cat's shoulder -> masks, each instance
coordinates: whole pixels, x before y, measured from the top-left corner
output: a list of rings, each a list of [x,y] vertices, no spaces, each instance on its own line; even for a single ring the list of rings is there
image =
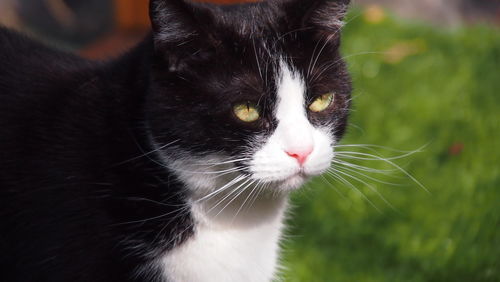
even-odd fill
[[[24,51],[22,49],[27,49],[34,46],[35,41],[31,39],[26,35],[20,32],[10,29],[6,27],[0,26],[0,55],[4,55],[8,52]]]
[[[0,125],[4,125],[0,129],[0,135],[6,134],[29,113],[30,117],[39,121],[49,120],[56,115],[62,115],[62,110],[66,110],[66,115],[77,112],[80,108],[81,99],[85,99],[87,104],[103,104],[98,101],[101,96],[103,82],[96,78],[101,68],[97,62],[92,62],[73,54],[50,47],[46,45],[17,32],[0,27]]]
[[[14,74],[19,71],[26,72],[51,72],[56,73],[61,72],[65,72],[76,69],[87,68],[95,63],[89,61],[74,54],[53,48],[32,38],[25,34],[0,26],[0,60],[3,64],[0,64],[0,75]]]

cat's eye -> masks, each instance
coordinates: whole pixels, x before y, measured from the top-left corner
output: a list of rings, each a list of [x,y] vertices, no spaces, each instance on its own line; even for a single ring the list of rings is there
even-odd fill
[[[332,93],[328,93],[315,98],[314,100],[309,106],[309,110],[313,112],[321,112],[327,109],[333,102],[334,98],[334,94]]]
[[[257,106],[249,102],[245,102],[245,103],[238,104],[233,107],[233,111],[237,118],[243,121],[248,123],[256,121],[260,118],[260,115],[259,110]]]

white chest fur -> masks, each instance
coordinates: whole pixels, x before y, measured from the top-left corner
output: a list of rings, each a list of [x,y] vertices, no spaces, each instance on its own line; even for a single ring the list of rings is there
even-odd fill
[[[235,210],[239,205],[238,200],[221,210],[207,210],[208,204],[194,204],[192,209],[196,224],[195,233],[193,237],[164,256],[161,261],[167,281],[178,282],[212,282],[239,281],[258,282],[271,281],[276,273],[279,250],[279,241],[283,224],[283,219],[287,201],[284,195],[277,199],[257,199],[250,209],[242,210]]]

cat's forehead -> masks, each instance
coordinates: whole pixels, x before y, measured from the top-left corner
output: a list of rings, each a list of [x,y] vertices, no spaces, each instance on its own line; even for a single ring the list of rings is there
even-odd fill
[[[277,33],[269,36],[255,37],[246,36],[234,38],[225,42],[224,46],[219,51],[215,62],[219,67],[220,72],[215,79],[221,79],[221,75],[225,77],[227,85],[245,89],[252,93],[258,94],[266,91],[272,93],[276,91],[276,84],[282,74],[284,66],[301,76],[305,84],[313,84],[320,81],[327,86],[331,79],[328,75],[333,69],[329,71],[325,69],[324,65],[338,60],[338,54],[337,46],[330,42],[309,40],[304,40],[307,35]],[[314,74],[323,71],[322,75],[314,78]],[[321,44],[322,50],[317,51],[315,47]]]
[[[205,12],[201,17],[210,18],[213,25],[212,28],[221,29],[224,31],[230,31],[242,35],[254,34],[259,33],[263,34],[270,30],[277,30],[285,28],[284,22],[287,16],[285,11],[274,1],[259,1],[255,2],[227,5],[217,5],[205,3],[200,4],[200,3],[193,5]]]
[[[247,34],[231,33],[229,32],[219,36],[220,40],[218,43],[218,54],[221,61],[228,60],[244,69],[251,67],[255,72],[255,67],[260,67],[259,72],[274,72],[279,71],[281,62],[285,61],[290,65],[298,72],[309,72],[312,68],[320,66],[321,63],[333,60],[338,56],[339,40],[338,36],[330,36],[318,34],[308,27],[290,31],[286,29],[282,30],[268,30],[261,32]]]
[[[320,3],[315,3],[307,1],[273,1],[259,1],[251,3],[230,5],[216,5],[204,3],[194,5],[203,12],[197,14],[197,20],[206,23],[205,29],[200,33],[208,35],[207,42],[211,42],[217,48],[225,49],[229,51],[235,51],[238,56],[245,56],[254,52],[259,56],[277,65],[281,57],[297,58],[306,53],[319,41],[335,41],[342,25],[338,17],[340,12],[331,11],[330,20],[319,21],[318,16],[314,17],[307,16],[314,13],[311,7],[328,10],[329,6],[321,7]],[[329,22],[329,27],[325,28],[323,24],[328,25],[324,22]],[[340,4],[332,2],[337,9]]]

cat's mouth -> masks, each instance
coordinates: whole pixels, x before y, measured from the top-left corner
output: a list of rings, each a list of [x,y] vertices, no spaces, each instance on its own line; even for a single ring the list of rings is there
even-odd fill
[[[296,190],[300,188],[308,181],[314,177],[323,174],[327,169],[325,168],[312,170],[305,167],[300,167],[291,171],[278,173],[272,176],[272,178],[267,175],[260,173],[253,174],[253,178],[258,181],[265,184],[265,186],[269,187],[273,190],[280,190],[285,191]]]

